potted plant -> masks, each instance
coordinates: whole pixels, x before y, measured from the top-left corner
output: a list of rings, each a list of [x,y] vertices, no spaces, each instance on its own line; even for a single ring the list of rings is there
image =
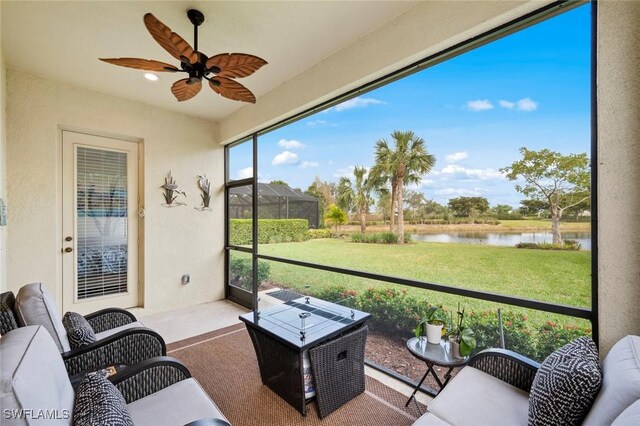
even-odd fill
[[[477,344],[474,331],[470,328],[464,326],[464,308],[460,310],[460,304],[458,304],[457,317],[457,321],[454,325],[453,316],[453,312],[451,316],[451,332],[449,335],[449,339],[452,349],[452,353],[455,358],[463,358],[471,354],[471,353],[475,348]]]
[[[441,306],[431,305],[427,310],[425,317],[423,319],[414,330],[416,337],[424,336],[426,328],[427,343],[439,344],[443,334],[443,327],[447,320],[446,314]]]

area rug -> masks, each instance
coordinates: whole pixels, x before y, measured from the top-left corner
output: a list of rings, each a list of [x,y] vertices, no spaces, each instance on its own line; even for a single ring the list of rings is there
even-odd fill
[[[408,408],[403,407],[407,397],[370,377],[366,376],[366,391],[324,419],[319,419],[315,402],[307,404],[307,416],[304,417],[261,382],[256,356],[249,336],[243,324],[238,324],[212,332],[173,343],[168,345],[168,355],[176,358],[185,364],[204,389],[234,426],[254,426],[258,425],[289,426],[295,425],[356,426],[395,426],[410,425],[427,409],[423,404],[417,406],[412,402]]]

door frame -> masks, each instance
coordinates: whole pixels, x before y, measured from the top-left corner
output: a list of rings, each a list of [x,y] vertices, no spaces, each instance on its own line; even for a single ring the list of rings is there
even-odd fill
[[[57,130],[56,187],[56,239],[62,248],[63,236],[63,133],[65,131],[136,143],[138,159],[138,194],[137,211],[144,210],[145,203],[144,180],[144,142],[143,138],[111,132],[97,130],[79,126],[59,124]],[[138,249],[138,283],[137,287],[138,295],[138,307],[143,308],[145,304],[145,261],[145,252],[144,239],[145,233],[144,220],[138,213],[138,235],[137,239]],[[56,250],[56,264],[57,268],[55,289],[54,293],[59,309],[63,310],[63,255],[62,250]]]

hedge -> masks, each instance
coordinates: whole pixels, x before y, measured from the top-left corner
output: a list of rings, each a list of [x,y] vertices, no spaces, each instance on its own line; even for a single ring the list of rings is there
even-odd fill
[[[252,291],[252,258],[232,257],[230,261],[229,274],[230,283],[238,287],[243,288],[248,291]],[[258,262],[258,283],[268,280],[270,273],[270,264],[266,262]]]
[[[321,299],[336,302],[370,313],[372,317],[368,322],[371,330],[391,337],[409,338],[413,336],[413,330],[424,314],[427,306],[426,302],[408,295],[407,291],[394,288],[371,288],[359,293],[341,286],[333,286],[316,292],[312,295]],[[567,325],[562,326],[549,320],[544,325],[536,325],[529,322],[527,316],[514,311],[503,311],[502,316],[506,348],[515,351],[538,361],[544,360],[551,352],[578,337],[592,334],[590,329]],[[476,352],[487,348],[500,347],[500,334],[496,310],[486,310],[479,312],[466,311],[465,325],[474,330],[477,342]]]
[[[282,242],[301,241],[305,240],[308,228],[308,221],[305,219],[258,219],[258,244],[264,244],[278,242]],[[230,244],[235,245],[247,245],[252,243],[252,220],[248,219],[229,219],[229,225],[230,227],[229,232]]]

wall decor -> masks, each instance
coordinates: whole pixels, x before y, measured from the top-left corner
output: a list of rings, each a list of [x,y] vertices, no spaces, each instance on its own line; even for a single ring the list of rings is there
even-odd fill
[[[170,170],[168,174],[165,178],[165,184],[160,187],[164,189],[163,195],[165,200],[164,207],[172,207],[183,206],[187,203],[175,201],[179,195],[183,195],[186,199],[186,193],[179,189],[178,185],[172,176]]]
[[[211,212],[210,203],[211,198],[210,189],[210,182],[207,178],[205,173],[205,175],[197,175],[198,181],[198,186],[201,191],[202,207],[195,207],[196,210],[203,211],[207,210]]]

